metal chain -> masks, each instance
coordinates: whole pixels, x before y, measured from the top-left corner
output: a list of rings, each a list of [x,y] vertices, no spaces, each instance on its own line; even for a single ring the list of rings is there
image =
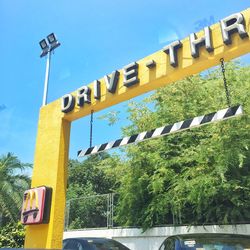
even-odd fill
[[[231,107],[231,102],[230,95],[228,87],[227,80],[225,74],[224,58],[222,58],[220,59],[221,65],[221,69],[223,77],[224,86],[226,95],[227,103],[228,107]]]
[[[90,147],[92,147],[92,141],[93,137],[92,139],[93,135],[92,137],[93,129],[93,110],[91,110],[90,125]]]

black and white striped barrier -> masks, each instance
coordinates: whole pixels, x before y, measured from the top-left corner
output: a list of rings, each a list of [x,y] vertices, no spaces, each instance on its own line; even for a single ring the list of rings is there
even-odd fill
[[[133,143],[135,143],[154,138],[160,137],[165,135],[174,133],[182,131],[188,129],[223,120],[241,115],[243,112],[242,105],[236,105],[238,106],[231,107],[221,110],[212,113],[178,122],[173,124],[154,129],[150,131],[147,131],[127,137],[110,142],[106,143],[83,150],[78,150],[78,157],[82,157],[94,154],[107,150]]]

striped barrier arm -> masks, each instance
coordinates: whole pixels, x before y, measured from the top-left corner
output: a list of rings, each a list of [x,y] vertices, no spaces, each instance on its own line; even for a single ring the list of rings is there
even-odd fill
[[[107,143],[88,148],[84,150],[78,150],[78,157],[82,157],[98,153],[107,150],[119,147],[133,143],[141,142],[142,141],[155,138],[174,133],[183,131],[184,130],[192,128],[197,127],[211,123],[221,121],[230,118],[238,116],[244,113],[241,104],[236,106],[230,107],[211,113],[182,121],[169,125],[154,129],[150,131],[146,131],[141,133],[126,137]]]

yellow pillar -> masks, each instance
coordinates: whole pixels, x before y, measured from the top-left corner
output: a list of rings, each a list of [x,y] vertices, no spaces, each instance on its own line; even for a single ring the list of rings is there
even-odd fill
[[[63,117],[60,111],[60,105],[58,102],[54,102],[40,109],[40,113],[34,163],[34,167],[32,179],[32,187],[35,187],[45,185],[53,188],[51,210],[50,220],[49,224],[35,225],[26,226],[25,248],[61,248],[62,244],[62,238],[64,226],[64,215],[66,191],[67,179],[67,167],[70,130],[70,122],[63,119]]]

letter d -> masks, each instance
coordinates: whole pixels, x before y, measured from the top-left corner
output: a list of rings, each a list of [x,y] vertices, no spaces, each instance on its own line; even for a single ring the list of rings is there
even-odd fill
[[[75,105],[75,97],[70,94],[67,94],[62,97],[61,107],[61,111],[65,113],[67,113],[73,110]]]

